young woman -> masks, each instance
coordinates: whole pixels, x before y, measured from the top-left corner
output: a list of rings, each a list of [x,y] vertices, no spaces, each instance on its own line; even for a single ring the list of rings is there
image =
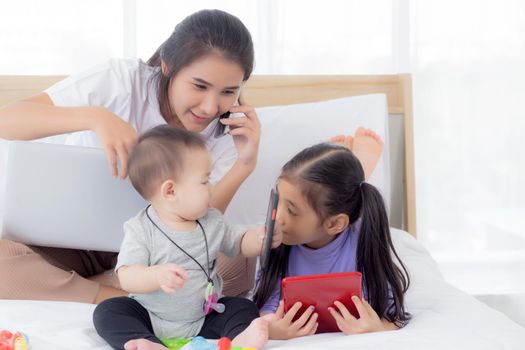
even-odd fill
[[[128,155],[139,134],[157,125],[166,123],[202,134],[212,158],[211,182],[214,183],[211,202],[212,206],[224,211],[238,188],[256,166],[260,135],[260,125],[254,108],[243,104],[239,97],[244,82],[250,77],[254,62],[253,43],[249,32],[238,18],[218,10],[203,10],[189,16],[179,23],[171,35],[157,50],[147,63],[134,59],[114,59],[79,74],[71,76],[37,95],[8,105],[0,109],[0,138],[27,140],[68,133],[65,144],[101,147],[105,150],[110,170],[115,177],[125,178]],[[112,270],[116,262],[116,254],[100,252],[30,246],[0,239],[0,298],[60,300],[96,303],[113,296],[125,295],[112,274],[103,274],[108,270]],[[243,271],[232,267],[247,265],[244,259],[232,264],[223,264],[222,268],[236,278]],[[244,117],[218,120],[218,117],[228,112],[243,113]],[[229,133],[224,133],[223,126],[230,126]],[[251,288],[248,278],[247,289]]]

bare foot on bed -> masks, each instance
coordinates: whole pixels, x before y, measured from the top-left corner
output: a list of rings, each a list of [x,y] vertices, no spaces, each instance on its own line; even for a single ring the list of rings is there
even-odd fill
[[[352,151],[360,161],[363,167],[365,175],[365,180],[369,179],[379,160],[383,152],[384,146],[383,140],[375,132],[370,129],[366,129],[360,126],[356,131],[355,135],[353,139]]]
[[[348,136],[342,135],[337,135],[329,138],[329,142],[335,144],[343,146],[348,148],[351,150],[352,150],[353,142],[353,137],[349,135]]]
[[[269,330],[268,321],[261,317],[252,321],[250,325],[241,333],[235,337],[232,341],[232,346],[251,347],[249,348],[261,349],[265,346],[268,341],[269,334]]]
[[[167,350],[169,349],[161,344],[152,342],[146,339],[135,339],[129,341],[125,343],[124,348],[126,350]]]
[[[330,142],[344,146],[350,149],[359,160],[363,168],[365,175],[365,180],[368,180],[376,166],[383,152],[384,144],[381,138],[375,132],[370,129],[366,129],[360,126],[356,131],[356,132],[354,137],[341,135],[334,136],[329,139]]]

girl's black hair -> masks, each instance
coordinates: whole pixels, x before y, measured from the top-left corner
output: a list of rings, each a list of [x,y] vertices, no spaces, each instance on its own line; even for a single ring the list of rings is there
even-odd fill
[[[147,62],[148,66],[159,67],[153,78],[157,86],[157,97],[162,115],[168,123],[173,120],[178,126],[182,126],[178,118],[172,110],[169,101],[169,88],[171,79],[183,68],[198,59],[212,53],[217,53],[234,62],[238,63],[244,71],[243,81],[247,81],[252,72],[254,63],[254,52],[252,39],[248,30],[238,18],[228,13],[218,10],[201,10],[187,17],[177,25],[169,38],[161,45]],[[160,69],[162,60],[168,69],[167,75]]]
[[[386,209],[380,192],[372,185],[365,182],[363,169],[358,159],[346,147],[323,143],[304,149],[284,165],[280,178],[299,186],[309,204],[319,216],[321,222],[334,215],[344,213],[348,215],[350,225],[361,219],[361,227],[357,246],[356,269],[363,275],[363,289],[366,293],[368,301],[379,316],[399,325],[409,320],[411,316],[405,311],[404,294],[408,289],[410,282],[407,270],[397,254],[392,243]],[[291,246],[283,245],[271,251],[270,258],[271,263],[266,271],[262,271],[254,297],[254,301],[260,309],[269,298],[280,278],[286,277]],[[393,306],[389,308],[389,299],[393,299]]]

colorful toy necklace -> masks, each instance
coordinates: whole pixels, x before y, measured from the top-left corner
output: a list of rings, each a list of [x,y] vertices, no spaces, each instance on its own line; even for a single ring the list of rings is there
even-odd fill
[[[196,221],[200,228],[202,232],[204,238],[206,250],[207,264],[207,272],[204,268],[194,257],[187,252],[180,246],[176,243],[153,221],[148,212],[148,211],[151,206],[150,204],[146,209],[146,214],[151,223],[172,243],[180,250],[195,262],[205,274],[207,279],[207,286],[205,292],[203,309],[204,315],[208,315],[212,310],[214,310],[219,313],[223,313],[225,309],[225,305],[217,302],[219,298],[218,297],[218,293],[213,293],[213,288],[214,284],[211,278],[211,271],[209,261],[209,253],[207,239],[204,228],[198,220]]]

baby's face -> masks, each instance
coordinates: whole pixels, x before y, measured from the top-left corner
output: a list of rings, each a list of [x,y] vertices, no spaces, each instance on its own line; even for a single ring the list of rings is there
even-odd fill
[[[178,215],[188,220],[195,220],[205,215],[209,207],[211,196],[211,191],[212,187],[209,181],[209,177],[211,172],[211,159],[207,150],[192,150],[190,155],[188,155],[184,161],[184,169],[175,185],[178,198],[176,211]]]

